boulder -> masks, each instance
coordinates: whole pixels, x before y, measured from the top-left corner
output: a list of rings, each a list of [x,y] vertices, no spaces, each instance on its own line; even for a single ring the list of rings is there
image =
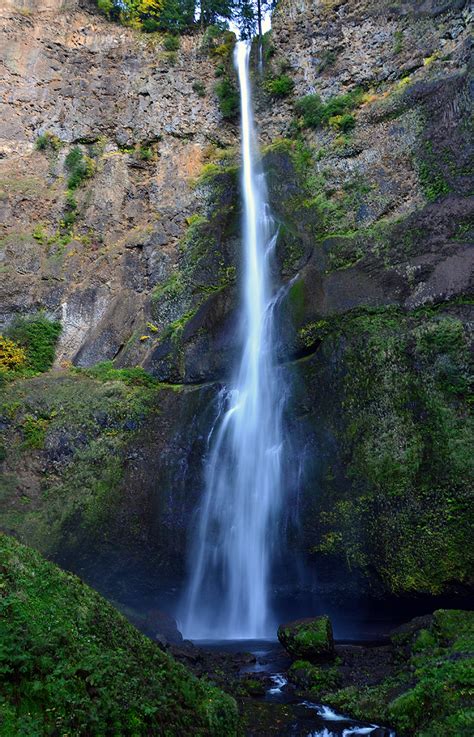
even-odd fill
[[[314,662],[330,661],[335,655],[332,625],[328,616],[319,616],[319,617],[300,619],[278,627],[278,638],[281,644],[292,658]]]

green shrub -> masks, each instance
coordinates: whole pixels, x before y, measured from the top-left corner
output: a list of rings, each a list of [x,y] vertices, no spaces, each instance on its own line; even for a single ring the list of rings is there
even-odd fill
[[[139,158],[143,161],[150,161],[153,157],[153,151],[151,147],[141,146],[140,145],[138,152]]]
[[[283,74],[265,82],[264,87],[267,92],[274,97],[281,98],[288,96],[292,91],[294,87],[294,81],[287,75]]]
[[[239,108],[240,100],[239,95],[234,83],[227,77],[225,77],[216,85],[215,90],[217,96],[222,117],[226,119],[232,119],[237,115]]]
[[[310,94],[298,100],[295,105],[295,109],[297,113],[302,119],[303,127],[310,128],[318,128],[322,123],[324,106],[319,95],[315,94]]]
[[[200,81],[195,81],[192,86],[193,91],[198,95],[198,96],[203,97],[205,96],[206,92],[204,84]]]
[[[349,115],[350,111],[355,109],[362,103],[363,93],[361,89],[356,89],[351,92],[331,98],[327,103],[323,103],[319,95],[315,94],[306,96],[297,101],[295,105],[296,114],[301,117],[303,127],[316,128],[322,125],[330,124],[331,119],[337,118],[345,127],[338,130],[351,130],[355,124],[355,120],[353,116]]]
[[[343,133],[347,133],[354,129],[356,122],[355,117],[351,114],[347,113],[342,115],[337,115],[330,118],[328,122],[330,126],[339,131]]]
[[[66,204],[65,209],[62,220],[62,225],[65,229],[69,231],[72,227],[77,219],[77,215],[78,205],[76,200],[71,190],[66,190]]]
[[[142,29],[145,33],[152,33],[156,32],[160,30],[160,25],[158,21],[154,18],[149,17],[143,20],[141,25]]]
[[[38,150],[45,150],[50,149],[56,152],[61,147],[62,143],[60,139],[55,135],[49,132],[45,132],[38,137],[35,145]]]
[[[59,322],[50,320],[42,316],[37,317],[17,318],[8,331],[9,337],[26,350],[26,361],[27,367],[36,372],[43,372],[48,370],[51,366],[54,360],[55,352],[55,347],[61,331],[61,326]]]
[[[165,36],[163,42],[163,46],[164,50],[170,52],[177,51],[180,47],[180,38],[176,35],[169,34]]]
[[[49,423],[47,419],[43,418],[37,418],[31,415],[26,415],[23,425],[23,448],[39,449],[43,448],[46,435],[46,431]]]
[[[69,173],[68,183],[68,189],[72,191],[78,188],[83,182],[94,174],[95,168],[95,164],[93,160],[82,152],[80,148],[75,146],[68,154],[65,160],[66,167]]]

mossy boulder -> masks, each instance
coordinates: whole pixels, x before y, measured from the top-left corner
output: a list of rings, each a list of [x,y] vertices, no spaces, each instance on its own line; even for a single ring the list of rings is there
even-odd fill
[[[358,667],[349,667],[342,652],[342,664],[339,669],[342,680],[342,688],[324,694],[324,701],[334,708],[353,717],[392,726],[401,737],[470,737],[474,732],[474,718],[472,680],[474,660],[474,612],[459,610],[436,610],[432,616],[418,617],[392,633],[391,665],[386,674],[381,677],[370,668],[370,658],[365,657]]]
[[[307,661],[301,660],[293,662],[288,672],[289,680],[300,688],[311,691],[311,693],[314,697],[318,697],[329,691],[333,691],[340,683],[340,678],[337,666],[331,664],[315,665]]]
[[[319,616],[314,618],[307,618],[291,622],[278,628],[278,639],[291,657],[312,662],[328,661],[334,658],[334,643],[332,625],[328,616]]]
[[[198,680],[134,628],[107,602],[73,575],[64,572],[12,538],[0,534],[0,642],[0,735],[12,737],[28,734],[34,737],[73,733],[76,737],[138,737],[151,734],[172,737],[191,735],[230,737],[237,734],[238,717],[235,701],[204,681]]]

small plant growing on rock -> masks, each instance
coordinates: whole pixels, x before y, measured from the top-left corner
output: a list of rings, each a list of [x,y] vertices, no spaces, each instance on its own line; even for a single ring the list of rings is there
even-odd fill
[[[95,163],[90,157],[84,154],[80,148],[76,146],[70,151],[65,160],[66,167],[69,173],[68,184],[68,189],[72,191],[76,189],[87,179],[93,176],[95,169]]]
[[[195,81],[192,86],[193,91],[200,97],[204,97],[206,93],[205,87],[203,83],[200,81]]]
[[[153,150],[151,147],[147,146],[140,146],[138,151],[138,155],[141,160],[147,162],[152,160],[153,156]]]
[[[0,336],[0,372],[4,372],[17,371],[26,365],[27,356],[25,349],[13,341],[1,335]]]
[[[165,51],[171,52],[175,52],[179,50],[180,46],[180,40],[179,36],[169,34],[164,37],[163,43],[163,47]]]
[[[45,132],[38,137],[35,145],[37,150],[48,150],[57,151],[62,145],[61,139],[55,135],[49,132]]]
[[[345,114],[331,117],[328,122],[330,126],[336,130],[346,133],[350,132],[354,128],[356,124],[356,120],[352,114]]]
[[[278,98],[283,98],[288,96],[293,90],[294,86],[294,82],[286,73],[265,82],[264,87],[267,92],[273,97]]]
[[[216,85],[215,90],[218,100],[221,113],[224,119],[231,119],[235,117],[239,109],[239,94],[233,82],[227,77],[226,77]]]

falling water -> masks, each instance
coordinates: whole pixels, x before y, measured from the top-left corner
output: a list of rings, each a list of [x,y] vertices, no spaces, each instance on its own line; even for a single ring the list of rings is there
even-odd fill
[[[220,412],[209,436],[209,451],[205,473],[206,489],[198,520],[191,560],[191,575],[183,609],[182,626],[185,636],[194,639],[252,639],[269,637],[274,632],[269,599],[271,563],[278,544],[282,489],[282,412],[284,400],[284,387],[275,362],[276,339],[274,314],[278,296],[272,288],[271,265],[276,239],[276,228],[269,209],[265,179],[259,164],[259,154],[254,125],[249,74],[249,43],[240,41],[236,46],[235,61],[238,72],[241,98],[244,280],[242,298],[242,353],[239,368],[232,386],[221,391]]]

